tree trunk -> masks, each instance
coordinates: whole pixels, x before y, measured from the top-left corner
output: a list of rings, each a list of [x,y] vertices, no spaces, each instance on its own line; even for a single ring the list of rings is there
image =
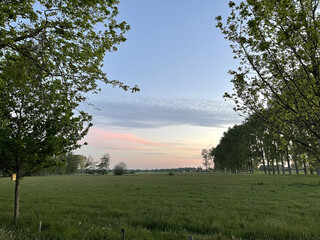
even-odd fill
[[[279,176],[280,172],[279,167],[278,159],[276,159],[276,163],[277,173]]]
[[[267,174],[266,163],[265,165],[265,160],[264,155],[262,150],[261,153],[261,154],[263,162],[264,173]]]
[[[268,158],[267,160],[267,167],[269,175],[271,174],[271,170],[270,172],[271,168],[270,170],[270,164]]]
[[[16,223],[19,218],[19,202],[20,186],[20,178],[17,173],[17,175],[15,183],[15,193],[14,210],[14,223]]]
[[[289,174],[292,174],[291,169],[289,155],[288,150],[286,153],[287,157],[287,162],[288,166]]]
[[[274,159],[272,159],[272,167],[273,175],[275,175],[275,168],[274,163]]]
[[[299,174],[299,169],[297,161],[297,157],[295,155],[294,160],[295,167],[296,173],[297,174]]]
[[[254,164],[252,159],[250,166],[252,175],[253,174],[254,174],[255,169],[254,168]]]
[[[304,158],[304,163],[303,161],[304,167],[304,173],[307,174],[306,160]]]
[[[283,158],[284,156],[281,154],[280,158],[281,156],[281,162],[283,175],[285,175],[285,168]]]

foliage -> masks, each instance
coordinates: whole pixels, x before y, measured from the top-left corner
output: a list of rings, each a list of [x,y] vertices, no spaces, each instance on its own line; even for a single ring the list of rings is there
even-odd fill
[[[97,0],[89,2],[81,1],[76,4],[73,0],[61,1],[54,1],[44,0],[34,1],[28,0],[18,4],[10,1],[1,7],[0,29],[1,33],[0,46],[1,53],[0,58],[0,98],[1,102],[0,113],[1,117],[0,146],[1,158],[0,167],[9,173],[17,173],[22,178],[26,173],[34,171],[55,163],[49,156],[60,154],[78,147],[77,141],[86,134],[92,117],[82,111],[77,110],[79,103],[86,100],[85,92],[98,92],[97,80],[120,86],[126,90],[130,88],[117,81],[109,81],[101,69],[102,62],[106,51],[115,50],[115,45],[126,40],[122,34],[130,28],[125,22],[117,23],[114,18],[118,13],[116,5],[118,1]]]
[[[203,149],[201,153],[203,160],[203,164],[207,172],[209,167],[210,169],[211,164],[210,159],[211,161],[211,155],[210,155],[208,150],[207,149]]]
[[[111,158],[110,154],[107,153],[103,155],[100,159],[101,161],[99,165],[98,166],[99,169],[102,170],[102,173],[105,174],[105,171],[108,170],[110,163]]]
[[[244,172],[249,172],[253,173],[256,168],[258,164],[257,159],[258,159],[254,154],[252,146],[252,142],[254,137],[252,128],[250,128],[248,124],[245,123],[240,125],[236,125],[228,129],[228,131],[224,133],[219,143],[216,148],[212,149],[210,153],[214,158],[214,164],[215,170],[222,171],[231,171],[235,173]]]
[[[15,1],[9,0],[0,5],[0,147],[0,169],[9,174],[17,173],[16,188],[16,203],[19,202],[19,183],[24,176],[57,165],[59,158],[55,157],[80,147],[78,141],[84,137],[92,124],[90,115],[79,109],[80,103],[86,101],[88,93],[95,93],[99,92],[98,80],[126,90],[138,91],[137,87],[131,88],[118,81],[107,79],[106,74],[102,70],[102,63],[106,52],[116,50],[116,45],[126,40],[123,35],[130,28],[126,22],[117,22],[116,17],[118,13],[117,5],[120,1],[114,0],[95,0],[91,1],[59,0],[37,0]],[[15,211],[15,221],[18,216],[18,204]]]
[[[68,153],[64,158],[66,159],[66,174],[71,174],[78,173],[78,172],[83,170],[83,166],[85,166],[86,162],[86,157],[82,155],[77,155],[72,153]]]
[[[319,178],[314,176],[294,175],[287,177],[256,174],[249,175],[188,173],[175,173],[174,177],[169,177],[167,172],[154,174],[140,174],[117,177],[112,175],[98,176],[25,177],[21,193],[24,200],[21,206],[23,216],[16,227],[12,227],[11,210],[11,185],[9,179],[0,179],[0,216],[4,239],[8,239],[12,235],[17,239],[39,239],[38,229],[39,218],[43,224],[41,239],[121,239],[121,228],[126,230],[126,239],[188,239],[188,235],[193,235],[195,239],[205,240],[210,239],[290,239],[294,240],[303,239],[314,240],[319,238],[319,217],[320,212],[319,199]]]
[[[122,175],[126,173],[127,171],[127,165],[123,162],[119,162],[121,163],[116,164],[114,167],[113,171],[114,175]]]
[[[298,175],[299,173],[299,168],[303,168],[304,173],[307,174],[307,170],[319,169],[319,166],[313,157],[309,155],[307,151],[277,132],[267,124],[265,122],[258,114],[249,116],[241,125],[236,125],[223,134],[223,136],[216,148],[211,150],[210,153],[214,158],[215,168],[216,171],[247,172],[253,173],[260,164],[265,173],[279,173],[285,174],[286,171],[291,174],[291,166],[294,162],[294,169]]]
[[[85,167],[84,165],[85,170],[94,168],[95,167],[95,163],[93,158],[90,154],[86,159]]]
[[[320,138],[320,58],[319,51],[320,35],[318,30],[320,21],[319,1],[305,0],[300,1],[294,0],[283,1],[273,0],[267,1],[261,0],[236,3],[230,1],[231,14],[224,23],[222,16],[217,17],[217,25],[228,40],[232,42],[234,57],[240,61],[241,66],[236,70],[229,71],[233,77],[232,81],[234,85],[235,93],[224,95],[234,100],[236,104],[236,110],[249,115],[255,113],[261,114],[268,124],[276,129],[279,134],[298,144],[319,160],[320,150],[318,142]],[[300,130],[303,134],[294,134]]]

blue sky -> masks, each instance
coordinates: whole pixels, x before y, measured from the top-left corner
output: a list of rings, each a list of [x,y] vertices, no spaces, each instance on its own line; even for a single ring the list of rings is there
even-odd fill
[[[139,85],[141,92],[133,94],[119,89],[101,85],[102,91],[97,95],[92,96],[90,100],[100,111],[88,106],[84,109],[94,115],[94,126],[85,139],[89,144],[76,152],[87,156],[92,155],[97,162],[103,153],[110,153],[112,166],[121,161],[126,162],[129,168],[164,168],[194,166],[200,166],[202,161],[201,154],[202,149],[216,146],[222,134],[230,126],[236,123],[240,123],[242,119],[233,112],[233,103],[222,98],[224,92],[232,92],[231,76],[226,72],[237,67],[227,40],[223,36],[219,30],[215,28],[215,17],[221,15],[226,17],[229,12],[227,0],[201,0],[197,1],[185,0],[121,0],[118,19],[130,23],[131,29],[126,35],[127,41],[119,46],[117,51],[106,55],[103,68],[109,78],[118,80],[132,86]]]

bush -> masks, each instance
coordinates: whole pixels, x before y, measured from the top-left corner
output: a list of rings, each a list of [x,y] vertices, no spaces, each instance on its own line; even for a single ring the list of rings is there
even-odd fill
[[[116,165],[115,166],[113,170],[114,175],[122,175],[126,173],[127,171],[127,165],[123,162],[121,162]]]

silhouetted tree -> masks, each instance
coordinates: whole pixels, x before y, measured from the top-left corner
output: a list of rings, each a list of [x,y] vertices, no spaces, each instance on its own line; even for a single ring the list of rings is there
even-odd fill
[[[105,171],[107,171],[109,167],[111,158],[110,154],[107,153],[105,154],[100,158],[101,162],[98,164],[98,168],[101,170],[103,175],[105,174]]]

